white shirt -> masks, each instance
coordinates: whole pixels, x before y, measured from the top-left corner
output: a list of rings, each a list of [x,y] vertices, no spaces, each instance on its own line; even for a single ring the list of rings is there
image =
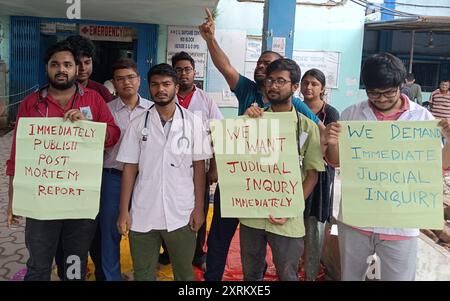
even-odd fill
[[[209,121],[216,119],[224,119],[217,105],[211,97],[203,90],[196,87],[188,107],[188,110],[192,112],[198,116],[209,126]]]
[[[220,119],[219,120],[223,119],[223,116],[214,100],[203,90],[196,87],[188,107],[189,112],[190,111],[202,119],[205,126],[207,130],[210,130],[210,120]],[[206,171],[208,171],[211,163],[207,160],[205,165]]]
[[[354,121],[371,120],[376,121],[377,119],[373,111],[366,100],[349,107],[342,112],[340,120],[343,121]],[[431,120],[435,119],[431,113],[428,110],[412,101],[409,100],[409,110],[405,111],[397,120],[420,121]],[[358,229],[360,229],[377,233],[382,234],[406,236],[412,237],[419,235],[419,229],[409,228],[388,228],[376,227],[374,228],[368,227]],[[342,221],[342,197],[338,219]]]
[[[172,231],[187,225],[195,203],[193,175],[193,161],[205,160],[212,157],[210,138],[201,120],[189,111],[177,105],[168,137],[164,133],[159,114],[154,107],[149,110],[147,126],[148,132],[147,141],[143,141],[143,131],[147,112],[132,120],[125,133],[117,158],[120,162],[138,164],[139,171],[134,188],[130,213],[132,222],[130,230],[144,233],[153,230],[163,230]],[[185,135],[189,141],[188,148],[185,141],[179,138],[183,136],[183,123]],[[183,121],[179,107],[185,116]]]
[[[123,168],[123,163],[117,161],[116,159],[122,139],[127,128],[131,120],[144,113],[153,103],[153,102],[138,95],[138,103],[134,109],[130,110],[120,97],[117,98],[107,103],[107,105],[111,112],[114,118],[116,125],[120,128],[121,132],[119,141],[112,147],[105,149],[104,156],[104,168],[112,168],[120,170],[124,169]]]

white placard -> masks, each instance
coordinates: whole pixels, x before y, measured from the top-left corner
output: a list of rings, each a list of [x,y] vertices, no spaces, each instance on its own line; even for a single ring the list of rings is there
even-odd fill
[[[340,53],[331,51],[319,51],[293,50],[293,60],[297,62],[301,69],[303,75],[308,69],[316,68],[320,70],[325,74],[326,78],[326,88],[338,88],[338,79],[340,64]]]

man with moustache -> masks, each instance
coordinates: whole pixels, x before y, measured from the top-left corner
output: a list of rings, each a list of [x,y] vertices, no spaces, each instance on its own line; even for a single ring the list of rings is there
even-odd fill
[[[17,120],[23,117],[62,117],[73,122],[79,120],[88,120],[107,123],[105,147],[113,146],[118,140],[120,135],[120,129],[115,125],[114,120],[105,103],[97,92],[85,88],[76,82],[78,70],[78,54],[68,42],[62,41],[49,48],[45,58],[46,68],[49,84],[38,91],[26,97],[20,105]],[[88,251],[97,226],[96,220],[86,219],[39,220],[27,217],[25,231],[25,240],[30,256],[27,262],[27,273],[24,280],[34,280],[49,281],[53,261],[60,236],[63,242],[63,256],[65,264],[69,255],[75,255],[80,258],[81,266],[81,280],[85,279]],[[16,141],[14,137],[10,158],[7,163],[7,173],[10,177],[9,188],[9,202],[7,212],[7,226],[18,224],[18,219],[13,213],[13,183],[15,163],[15,151]],[[67,266],[64,266],[64,279],[67,279]],[[84,109],[91,113],[87,116],[80,111]]]
[[[78,54],[79,63],[78,68],[77,82],[87,88],[97,91],[102,97],[105,102],[112,101],[113,97],[107,88],[103,85],[90,79],[93,71],[93,62],[95,55],[95,46],[91,40],[85,37],[78,35],[72,35],[65,40],[75,49]],[[92,244],[89,251],[89,254],[95,266],[95,277],[96,281],[104,281],[106,278],[102,268],[101,232],[100,227],[100,223],[97,223],[96,233],[92,241]],[[57,249],[55,260],[57,267],[58,276],[62,281],[64,278],[63,272],[64,270],[64,261],[62,245],[62,240],[60,240]],[[92,113],[85,109],[83,109],[85,115],[89,116]]]
[[[270,51],[264,51],[258,59],[254,73],[254,81],[240,74],[231,64],[227,56],[220,47],[215,37],[215,26],[213,17],[208,8],[205,8],[207,19],[199,28],[201,34],[207,45],[212,60],[215,66],[224,77],[230,88],[237,97],[239,105],[238,114],[242,115],[246,113],[246,110],[254,106],[259,107],[260,111],[270,106],[268,99],[264,92],[265,91],[264,82],[266,75],[266,68],[272,62],[283,57],[276,52]],[[222,280],[228,252],[231,242],[240,221],[235,218],[221,218],[220,213],[220,189],[217,189],[214,198],[214,213],[209,234],[207,239],[208,251],[206,261],[206,267],[205,280],[214,281],[218,281]],[[325,128],[323,124],[311,110],[298,98],[292,96],[292,102],[295,109],[316,123],[319,127],[321,133],[324,133]]]
[[[295,218],[275,218],[271,216],[267,218],[240,218],[240,241],[241,255],[244,277],[244,281],[263,281],[267,243],[271,247],[273,260],[279,280],[284,281],[299,281],[298,272],[299,264],[304,248],[304,233],[300,232],[303,222],[303,213],[301,210]],[[294,114],[297,124],[293,126],[292,131],[298,131],[298,135],[306,138],[297,140],[298,144],[303,193],[305,201],[313,190],[317,182],[319,172],[324,171],[323,157],[320,148],[320,135],[317,126],[309,119],[294,109],[292,102],[292,95],[298,89],[301,75],[300,68],[292,59],[278,59],[269,64],[267,68],[267,75],[264,81],[265,92],[271,104],[267,111],[272,112],[286,112],[286,114]],[[254,118],[263,115],[260,110],[252,110],[249,116]]]
[[[123,138],[116,161],[124,162],[122,177],[119,218],[117,224],[120,233],[129,237],[135,280],[154,280],[162,240],[166,244],[172,265],[175,280],[186,281],[194,280],[192,265],[196,242],[196,233],[205,221],[203,209],[205,189],[205,160],[212,158],[210,140],[202,120],[176,102],[176,94],[178,90],[177,75],[174,69],[168,64],[159,64],[151,68],[147,75],[150,93],[154,104],[145,113],[131,121]],[[131,199],[131,211],[128,210]]]
[[[179,89],[177,95],[178,103],[185,108],[202,118],[205,127],[209,130],[209,120],[222,119],[223,117],[217,105],[207,93],[195,85],[194,81],[196,73],[194,60],[187,52],[180,52],[173,55],[171,59],[173,67],[177,74]],[[194,256],[193,265],[203,270],[206,270],[206,254],[203,249],[206,238],[206,223],[204,223],[197,233],[196,251]],[[209,203],[210,185],[217,182],[217,169],[215,159],[206,161],[206,176],[204,212],[206,217],[209,209]],[[170,261],[164,242],[163,244],[164,252],[159,257],[159,263],[167,265]]]

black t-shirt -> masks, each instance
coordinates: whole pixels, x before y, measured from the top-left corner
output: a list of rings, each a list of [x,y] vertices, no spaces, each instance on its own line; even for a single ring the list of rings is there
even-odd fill
[[[325,102],[324,106],[321,111],[319,111],[316,115],[324,124],[325,126],[332,122],[335,122],[339,120],[339,112],[332,106],[326,103]]]
[[[318,181],[314,189],[311,194],[306,200],[305,204],[304,217],[314,216],[321,222],[330,221],[332,216],[333,210],[334,179],[335,175],[334,168],[329,165],[325,166],[325,172],[320,172],[318,176]],[[321,110],[316,115],[325,125],[339,120],[339,113],[335,108],[330,105],[325,103]]]

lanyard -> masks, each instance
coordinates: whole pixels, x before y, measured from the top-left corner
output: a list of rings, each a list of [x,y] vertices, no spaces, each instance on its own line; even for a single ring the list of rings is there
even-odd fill
[[[43,117],[48,117],[49,107],[48,100],[45,99],[45,102],[44,99],[42,97],[42,93],[46,88],[47,90],[48,86],[45,86],[39,90],[37,96],[37,101],[35,105],[35,108],[38,113]],[[72,96],[71,97],[69,101],[73,100],[72,101],[72,103],[70,109],[73,109],[75,106],[76,101],[77,103],[79,93],[79,89],[78,84],[76,84],[76,88],[77,88],[74,95]],[[46,109],[45,116],[43,113],[39,108],[39,104],[42,103],[45,105]]]

